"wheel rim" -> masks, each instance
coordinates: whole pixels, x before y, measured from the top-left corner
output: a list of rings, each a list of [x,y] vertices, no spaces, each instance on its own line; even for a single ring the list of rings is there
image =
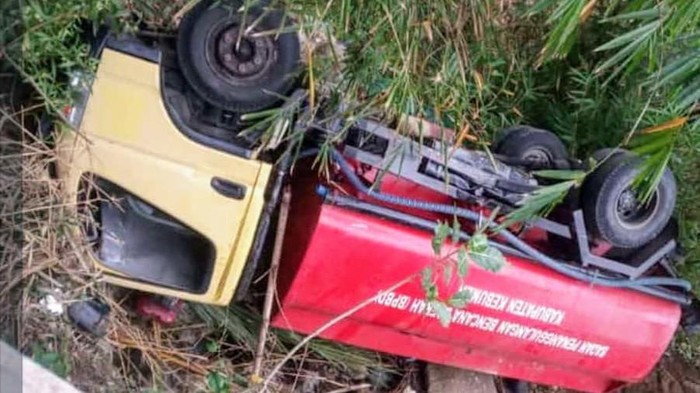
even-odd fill
[[[272,35],[261,35],[249,34],[243,37],[239,36],[244,30],[239,23],[226,22],[213,28],[208,35],[206,47],[206,57],[213,71],[225,80],[233,84],[259,79],[269,71],[277,58],[275,42]]]
[[[523,158],[530,163],[537,164],[541,166],[545,166],[552,163],[552,158],[550,153],[544,149],[537,147],[538,148],[533,148],[526,151]]]
[[[658,209],[658,192],[653,193],[651,200],[647,203],[644,203],[638,199],[637,194],[631,187],[626,187],[619,195],[616,202],[616,217],[620,224],[624,227],[632,229],[646,225],[653,217]]]

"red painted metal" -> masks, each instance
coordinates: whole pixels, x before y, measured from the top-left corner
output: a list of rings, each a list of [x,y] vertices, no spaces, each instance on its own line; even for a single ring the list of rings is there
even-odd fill
[[[273,326],[309,333],[347,310],[411,275],[416,278],[391,293],[385,293],[372,303],[322,333],[322,337],[365,348],[545,384],[592,392],[605,392],[642,379],[650,372],[671,341],[680,317],[678,305],[632,291],[594,286],[565,277],[526,259],[508,256],[508,264],[496,274],[471,265],[465,282],[470,288],[481,290],[464,310],[451,310],[452,323],[444,328],[423,301],[425,297],[420,285],[419,272],[435,260],[431,246],[431,233],[344,208],[324,204],[313,194],[314,178],[295,179],[296,184],[280,273],[281,308],[274,315]],[[382,188],[413,197],[434,200],[442,198],[408,182],[388,178]]]

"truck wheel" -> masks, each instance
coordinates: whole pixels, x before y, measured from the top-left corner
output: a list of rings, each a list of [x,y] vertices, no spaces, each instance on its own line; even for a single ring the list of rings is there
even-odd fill
[[[633,156],[630,152],[626,150],[618,148],[604,148],[595,151],[591,156],[594,162],[597,163],[603,160],[608,159],[612,159],[612,157],[618,154],[624,154],[627,156]]]
[[[675,204],[677,191],[675,180],[670,170],[666,169],[655,192],[646,204],[638,199],[632,183],[640,171],[641,159],[625,152],[612,156],[586,178],[582,187],[581,198],[584,216],[588,232],[618,248],[636,248],[648,243],[662,232],[671,218]]]
[[[515,126],[502,131],[500,137],[493,143],[493,150],[495,154],[502,155],[531,163],[533,167],[540,169],[557,168],[557,163],[568,159],[568,154],[565,146],[557,136],[549,131],[528,126]]]
[[[284,31],[288,27],[284,13],[278,10],[264,10],[260,7],[251,7],[245,13],[237,11],[243,6],[243,0],[228,0],[224,1],[204,0],[195,6],[184,18],[180,25],[177,40],[178,62],[185,78],[195,92],[214,106],[239,113],[256,111],[270,107],[280,102],[282,97],[289,94],[295,85],[300,66],[300,49],[299,38],[295,32]],[[251,29],[247,35],[238,39],[244,29]]]

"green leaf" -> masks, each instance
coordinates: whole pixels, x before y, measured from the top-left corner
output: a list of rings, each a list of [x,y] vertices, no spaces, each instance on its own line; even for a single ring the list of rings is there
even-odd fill
[[[466,306],[471,297],[471,293],[467,290],[463,290],[453,294],[448,301],[449,305],[456,308],[462,308]]]
[[[480,266],[487,270],[494,272],[498,272],[506,263],[505,258],[500,250],[494,247],[489,247],[482,252],[477,252],[473,250],[470,250],[469,255],[471,259]]]
[[[431,284],[425,289],[426,295],[426,300],[431,301],[436,301],[438,298],[439,294],[437,285],[433,284]]]
[[[459,242],[460,238],[461,226],[456,216],[455,218],[454,216],[451,230],[452,240],[453,243],[456,244]]]
[[[600,46],[594,49],[594,51],[604,51],[614,49],[634,42],[642,37],[647,37],[658,29],[661,25],[661,21],[657,20],[646,24],[615,38]]]
[[[60,360],[60,355],[56,352],[46,352],[35,356],[35,360],[42,365],[46,367],[50,367],[51,363],[54,363]]]
[[[450,226],[445,223],[439,220],[437,225],[434,230],[434,235],[432,241],[432,245],[434,253],[439,256],[441,252],[442,247],[445,241],[449,235],[451,230]]]
[[[217,371],[212,371],[207,376],[207,385],[211,393],[226,393],[230,392],[230,383],[226,377]]]
[[[575,180],[570,180],[539,188],[523,201],[522,206],[508,214],[505,221],[498,226],[499,230],[519,222],[527,221],[535,217],[547,215],[553,208],[563,200],[571,188],[575,187],[579,182]]]
[[[682,81],[694,75],[700,67],[700,49],[696,50],[690,51],[682,56],[667,64],[659,71],[658,75],[650,78],[652,80],[658,78],[657,86],[661,86],[673,81]]]
[[[475,233],[469,241],[469,249],[471,252],[480,253],[485,252],[489,248],[489,244],[488,239],[486,235],[482,233]]]
[[[617,49],[614,54],[597,67],[595,72],[599,73],[609,68],[616,67],[616,71],[607,79],[609,80],[630,64],[634,65],[638,63],[647,48],[648,44],[653,43],[653,39],[661,25],[661,21],[655,21],[618,37],[595,49],[595,51],[603,51]]]
[[[680,108],[686,108],[699,101],[700,101],[700,75],[698,75],[692,83],[686,85],[679,95],[678,99]]]
[[[534,15],[543,11],[547,9],[556,4],[557,0],[540,0],[531,7],[529,9],[527,12],[527,15]]]
[[[428,267],[427,267],[422,271],[421,280],[421,286],[426,293],[432,284],[433,286],[432,277],[432,268]]]
[[[552,2],[557,5],[546,22],[553,25],[548,35],[547,40],[542,51],[542,58],[541,60],[545,62],[554,58],[563,58],[569,53],[574,43],[579,30],[580,20],[580,14],[585,4],[586,0],[561,0],[557,2]]]
[[[32,346],[33,359],[39,364],[47,369],[51,370],[53,373],[62,378],[66,378],[70,370],[70,366],[68,362],[59,352],[47,351],[39,344],[36,344]]]
[[[239,386],[245,388],[249,387],[249,382],[247,378],[240,374],[236,373],[234,373],[232,377],[234,383]]]
[[[630,144],[631,150],[640,156],[650,155],[662,150],[666,149],[673,144],[676,135],[676,131],[672,131],[668,132],[661,132],[650,134],[642,134],[633,138]]]
[[[451,313],[449,308],[443,303],[439,301],[434,300],[429,302],[430,306],[435,312],[438,317],[440,322],[443,327],[448,327],[450,323],[451,319]]]
[[[534,175],[539,177],[558,180],[581,180],[586,176],[586,172],[579,170],[541,170],[532,172]]]
[[[658,7],[653,7],[653,8],[617,15],[610,17],[606,18],[601,22],[622,21],[637,20],[654,19],[658,18],[661,14]]]
[[[449,282],[450,284],[452,278],[453,266],[451,263],[447,263],[444,267],[443,272],[443,278],[445,285],[449,285]]]
[[[457,267],[458,275],[461,279],[465,278],[468,271],[468,257],[467,250],[463,244],[458,250],[457,255]]]
[[[207,340],[205,344],[205,350],[209,353],[217,353],[219,350],[219,344],[212,340]]]

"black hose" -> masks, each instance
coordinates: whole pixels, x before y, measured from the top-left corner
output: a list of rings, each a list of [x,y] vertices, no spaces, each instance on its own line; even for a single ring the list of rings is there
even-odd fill
[[[432,231],[439,225],[434,221],[425,219],[374,204],[362,201],[358,199],[338,194],[334,195],[329,194],[327,189],[321,185],[317,191],[321,196],[329,196],[325,199],[330,203],[338,206],[342,206],[384,217],[394,221],[424,230]],[[525,258],[529,256],[514,248],[497,242],[490,243],[503,252]],[[468,240],[472,237],[464,231],[459,231],[459,239],[464,241]]]
[[[546,255],[528,244],[508,231],[497,228],[495,224],[489,222],[489,226],[493,229],[514,247],[526,254],[531,258],[556,271],[569,277],[593,284],[611,287],[628,288],[686,305],[690,300],[685,296],[675,294],[654,286],[664,286],[677,287],[687,291],[691,290],[691,285],[688,281],[680,279],[663,277],[651,277],[635,279],[619,279],[603,277],[578,270]],[[422,201],[384,193],[368,188],[358,177],[345,159],[337,150],[333,149],[331,153],[332,158],[339,166],[343,174],[357,190],[375,199],[395,205],[461,217],[474,222],[479,222],[481,218],[479,214],[464,208],[451,205]]]

